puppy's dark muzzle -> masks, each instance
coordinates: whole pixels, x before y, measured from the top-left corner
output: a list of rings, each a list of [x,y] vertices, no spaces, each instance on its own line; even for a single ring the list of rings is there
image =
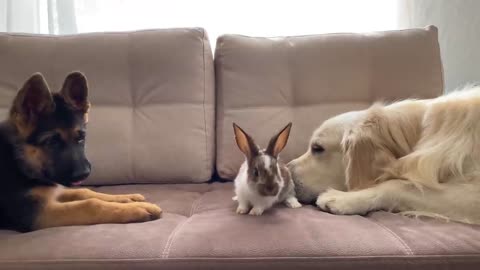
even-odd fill
[[[80,181],[85,179],[90,175],[91,171],[91,164],[88,162],[82,165],[84,166],[80,166],[74,170],[69,181],[74,182]]]

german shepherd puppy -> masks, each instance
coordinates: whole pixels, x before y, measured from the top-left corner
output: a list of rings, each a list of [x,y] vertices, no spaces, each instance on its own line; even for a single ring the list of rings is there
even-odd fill
[[[158,206],[144,202],[145,198],[141,194],[119,195],[111,195],[94,192],[88,189],[72,189],[67,187],[78,184],[90,174],[91,166],[85,155],[86,126],[89,107],[87,81],[83,73],[73,72],[66,77],[62,89],[56,93],[51,93],[43,76],[38,73],[32,75],[18,92],[13,102],[8,119],[0,124],[0,227],[24,232],[56,226],[85,225],[105,223],[119,223],[142,222],[160,218],[162,210]]]

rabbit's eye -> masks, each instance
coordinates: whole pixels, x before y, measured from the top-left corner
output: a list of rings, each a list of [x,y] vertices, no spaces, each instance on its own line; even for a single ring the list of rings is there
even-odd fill
[[[254,172],[253,172],[255,177],[258,177],[259,175],[258,169],[256,168],[254,168]]]

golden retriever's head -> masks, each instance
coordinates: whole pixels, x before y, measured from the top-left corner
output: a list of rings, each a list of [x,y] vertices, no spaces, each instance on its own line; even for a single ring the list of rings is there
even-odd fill
[[[342,114],[327,120],[313,133],[306,153],[290,162],[288,166],[292,174],[296,187],[297,196],[299,200],[305,203],[310,203],[314,201],[320,193],[329,188],[334,188],[340,190],[346,190],[345,175],[345,166],[343,160],[344,155],[341,144],[345,133],[356,123],[363,114],[361,111],[355,111]]]

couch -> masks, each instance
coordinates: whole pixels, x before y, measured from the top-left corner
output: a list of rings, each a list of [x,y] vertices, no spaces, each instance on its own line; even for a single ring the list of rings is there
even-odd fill
[[[232,182],[243,158],[234,143],[231,123],[235,121],[254,136],[259,144],[264,145],[273,133],[290,121],[294,123],[290,140],[282,156],[284,160],[290,160],[305,152],[311,132],[325,119],[345,111],[363,109],[376,100],[389,101],[406,98],[428,98],[440,95],[443,90],[443,74],[436,27],[430,26],[421,29],[355,34],[351,33],[271,38],[224,35],[217,40],[214,57],[205,31],[199,28],[154,30],[57,36],[0,34],[0,116],[5,117],[15,92],[27,77],[37,71],[42,72],[53,89],[59,89],[65,75],[72,70],[80,70],[88,76],[92,106],[88,130],[87,153],[93,165],[93,172],[85,184],[96,191],[114,193],[141,193],[164,209],[163,218],[151,222],[131,224],[108,224],[51,228],[28,233],[0,230],[0,269],[324,269],[480,269],[480,227],[437,220],[409,218],[386,212],[376,212],[363,216],[339,216],[321,212],[310,204],[294,210],[279,206],[258,217],[235,215]]]

